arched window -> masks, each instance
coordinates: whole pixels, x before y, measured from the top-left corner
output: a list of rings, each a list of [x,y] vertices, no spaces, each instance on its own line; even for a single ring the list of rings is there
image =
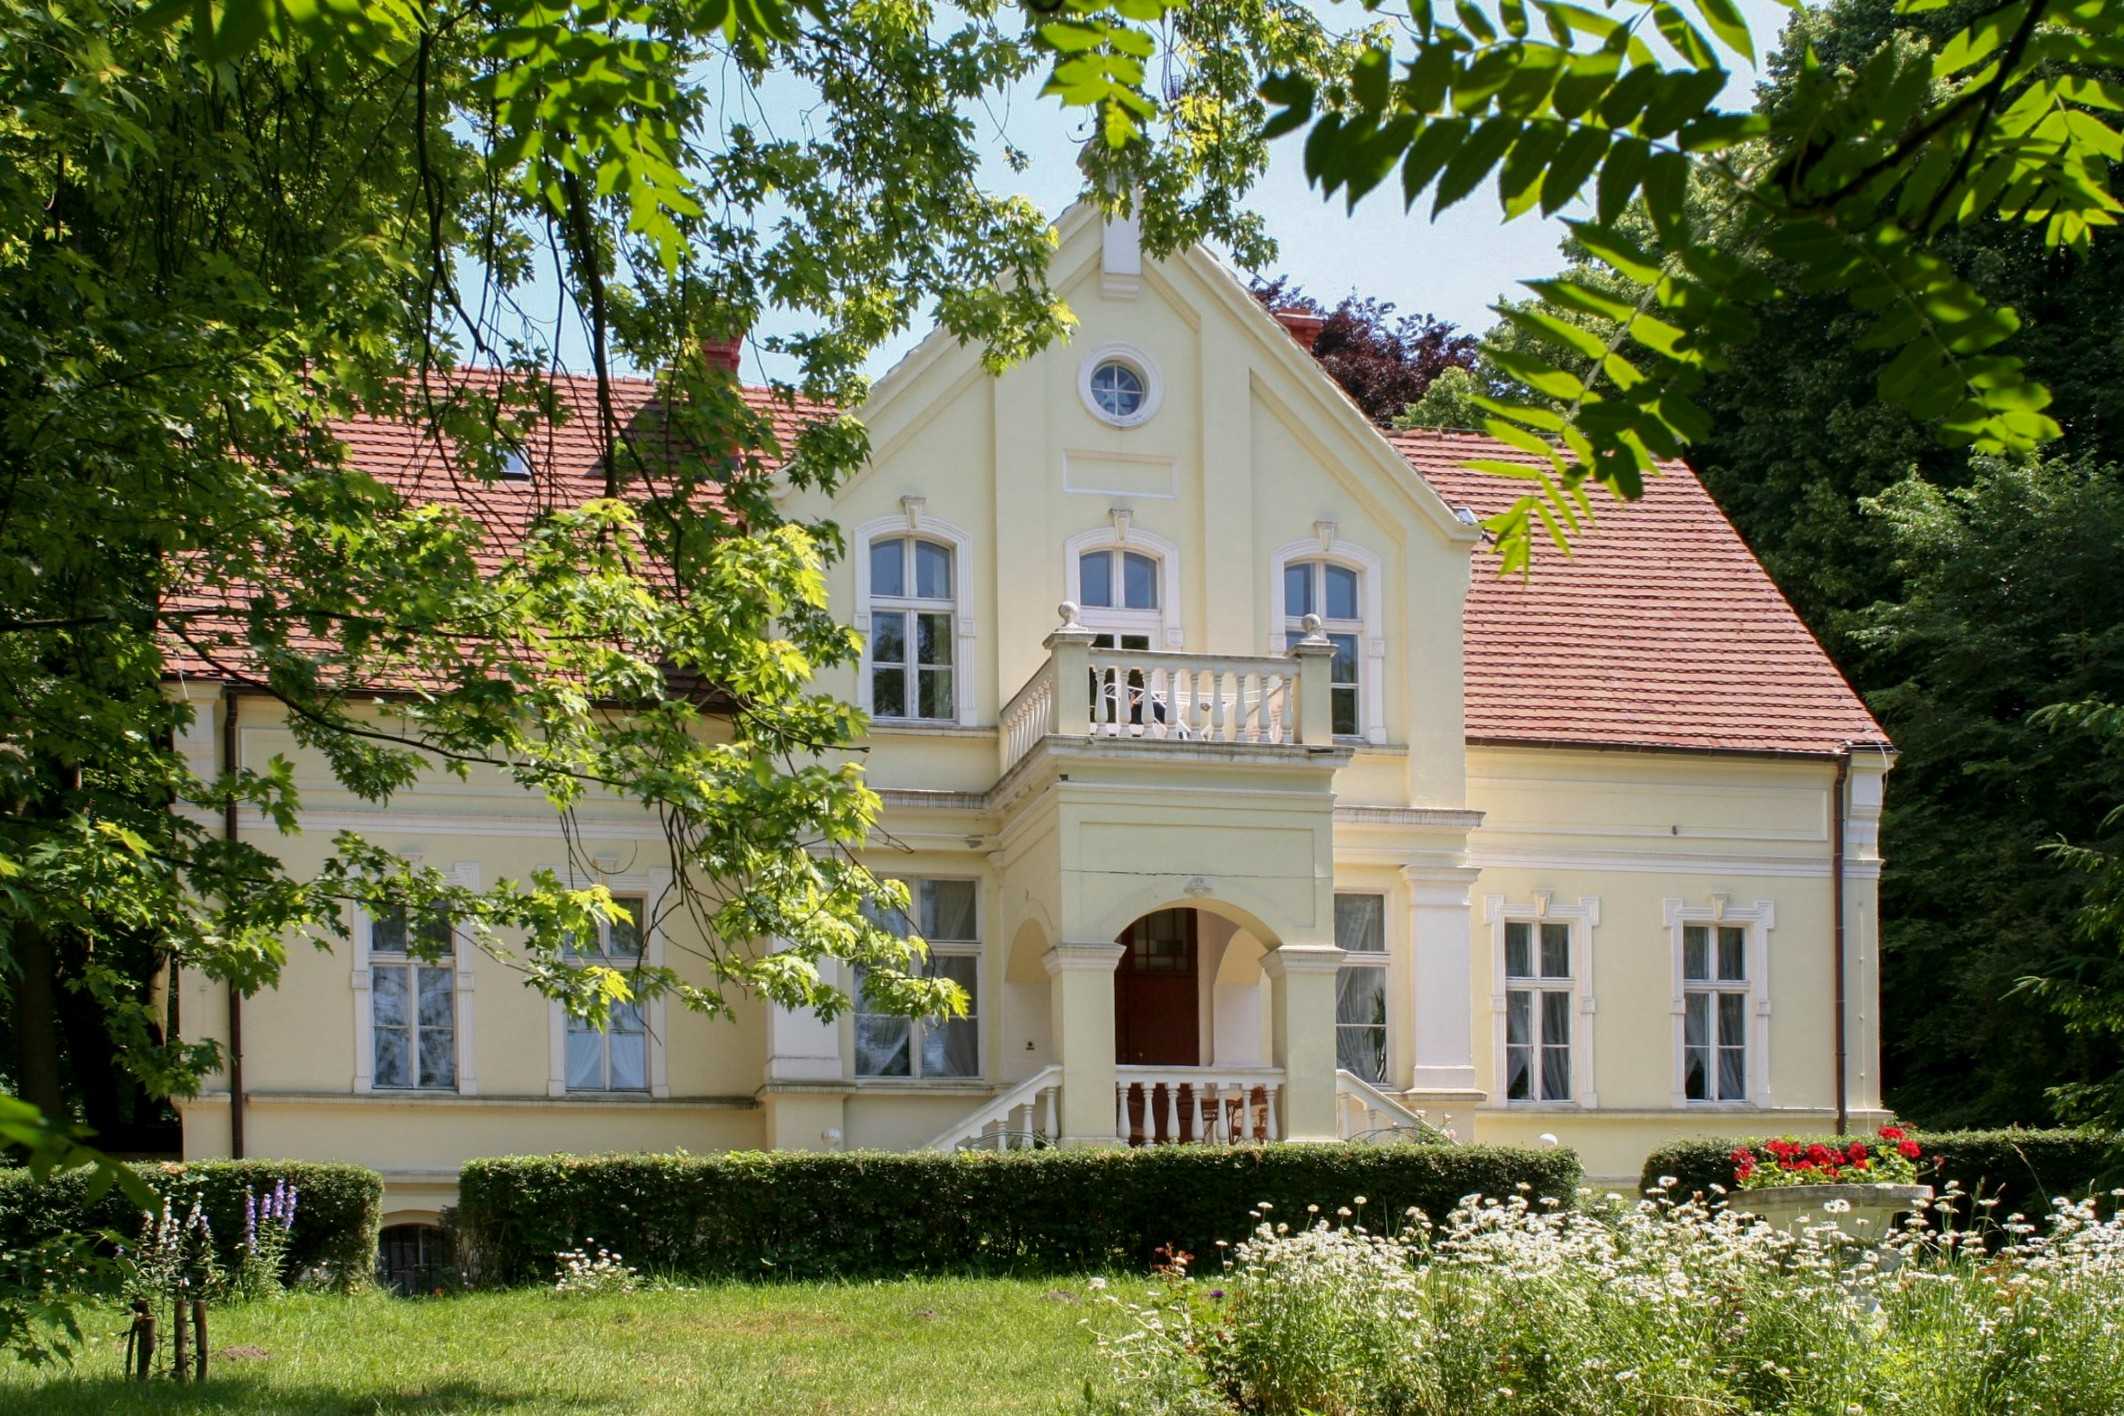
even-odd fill
[[[1182,635],[1179,615],[1178,546],[1162,537],[1132,525],[1124,517],[1114,525],[1078,533],[1065,542],[1066,569],[1064,597],[1080,606],[1082,624],[1096,633],[1098,647],[1144,650],[1166,650],[1180,647]]]
[[[1359,572],[1330,560],[1287,561],[1283,569],[1286,645],[1297,642],[1307,632],[1302,622],[1308,613],[1321,616],[1323,631],[1334,648],[1331,664],[1331,721],[1334,734],[1353,737],[1362,733],[1360,647],[1365,628],[1359,604]]]
[[[1149,649],[1160,622],[1159,562],[1152,556],[1133,550],[1100,549],[1081,552],[1078,557],[1078,574],[1082,609],[1087,612],[1086,621],[1110,625],[1112,630],[1101,635],[1109,647]]]
[[[949,722],[957,720],[956,577],[954,548],[921,535],[890,535],[873,539],[868,546],[868,679],[870,710],[878,718]]]
[[[1321,616],[1322,630],[1335,650],[1330,660],[1332,732],[1339,737],[1361,737],[1372,743],[1386,743],[1385,642],[1382,619],[1381,562],[1370,551],[1333,537],[1330,522],[1318,537],[1281,546],[1272,558],[1273,587],[1270,652],[1285,652],[1305,634],[1304,618],[1310,614]]]

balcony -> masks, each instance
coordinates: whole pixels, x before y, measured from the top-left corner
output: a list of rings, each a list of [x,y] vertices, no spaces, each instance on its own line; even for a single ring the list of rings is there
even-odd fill
[[[1077,605],[1061,604],[1062,624],[1043,641],[1050,655],[1010,699],[999,718],[1000,775],[1005,775],[1049,737],[1119,743],[1188,743],[1228,747],[1332,746],[1330,675],[1333,650],[1315,615],[1305,617],[1306,635],[1284,656],[1241,656],[1094,647],[1095,633],[1079,625]]]

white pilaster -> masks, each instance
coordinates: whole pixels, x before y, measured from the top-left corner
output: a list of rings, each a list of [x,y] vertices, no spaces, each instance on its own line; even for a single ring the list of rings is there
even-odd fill
[[[766,1082],[839,1082],[846,1076],[841,1055],[841,1029],[838,1021],[823,1021],[812,1011],[769,1005]],[[818,967],[821,981],[830,985],[837,982],[839,966],[834,960],[820,960]]]
[[[1474,984],[1470,893],[1479,871],[1456,867],[1410,866],[1403,871],[1410,888],[1410,926],[1413,997],[1413,1091],[1427,1095],[1481,1099],[1474,1059]]]
[[[1050,980],[1051,1034],[1056,1056],[1063,1070],[1059,1112],[1060,1145],[1117,1145],[1114,973],[1124,949],[1118,943],[1062,941],[1052,946],[1042,958]]]

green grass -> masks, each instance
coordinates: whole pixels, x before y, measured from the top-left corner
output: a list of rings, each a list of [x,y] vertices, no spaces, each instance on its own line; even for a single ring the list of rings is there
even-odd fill
[[[303,1413],[679,1411],[789,1413],[1055,1412],[1073,1406],[1086,1381],[1103,1375],[1092,1334],[1117,1326],[1112,1306],[1098,1302],[1082,1278],[1053,1280],[931,1279],[863,1284],[717,1285],[616,1295],[561,1297],[537,1290],[412,1300],[381,1296],[292,1295],[280,1300],[215,1308],[210,1326],[216,1355],[206,1387],[125,1384],[120,1377],[123,1317],[114,1309],[96,1314],[92,1348],[69,1372],[0,1364],[0,1410],[34,1411],[43,1416],[124,1410]],[[1123,1294],[1142,1285],[1131,1278],[1114,1282]],[[222,1356],[231,1347],[257,1355]]]

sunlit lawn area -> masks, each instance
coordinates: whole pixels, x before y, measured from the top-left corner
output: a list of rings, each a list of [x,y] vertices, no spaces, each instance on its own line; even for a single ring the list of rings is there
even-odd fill
[[[1073,1405],[1085,1382],[1101,1375],[1092,1332],[1112,1324],[1113,1307],[1095,1301],[1084,1278],[1039,1280],[935,1279],[866,1284],[732,1285],[587,1297],[524,1291],[417,1300],[308,1294],[215,1309],[211,1326],[215,1358],[206,1387],[121,1383],[122,1317],[112,1309],[94,1333],[94,1350],[67,1373],[0,1364],[0,1410],[53,1413],[155,1410],[270,1412],[641,1411],[819,1413],[1052,1412]],[[1116,1280],[1123,1293],[1141,1280]]]

